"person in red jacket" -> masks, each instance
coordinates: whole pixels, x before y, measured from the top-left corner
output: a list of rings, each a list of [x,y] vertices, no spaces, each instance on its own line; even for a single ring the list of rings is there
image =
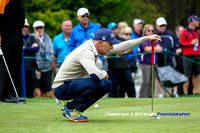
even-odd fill
[[[182,45],[182,49],[183,55],[184,56],[190,59],[190,60],[186,59],[183,60],[184,74],[188,77],[192,76],[193,80],[194,93],[197,95],[198,95],[198,91],[199,79],[198,74],[200,74],[200,53],[200,44],[199,46],[200,39],[200,35],[198,29],[197,30],[199,18],[197,16],[193,15],[191,15],[188,19],[188,24],[189,22],[188,28],[185,28],[182,33],[180,39],[180,44]],[[184,83],[183,88],[184,95],[186,95],[188,94],[188,90],[189,80]],[[194,60],[194,62],[192,61],[191,60]],[[197,62],[199,63],[196,63]]]

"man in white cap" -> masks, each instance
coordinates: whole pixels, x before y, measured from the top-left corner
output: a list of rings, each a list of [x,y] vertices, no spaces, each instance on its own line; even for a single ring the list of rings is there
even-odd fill
[[[81,112],[83,112],[91,106],[102,97],[106,94],[111,91],[112,86],[112,82],[108,79],[109,77],[105,70],[99,70],[96,65],[96,62],[99,55],[104,55],[113,54],[125,51],[140,44],[149,40],[153,40],[157,41],[160,40],[160,37],[156,35],[147,36],[137,39],[128,41],[120,42],[119,40],[115,39],[114,35],[112,31],[108,29],[103,28],[95,32],[93,40],[91,39],[86,42],[77,48],[73,51],[66,57],[57,74],[54,80],[52,87],[55,95],[57,99],[64,100],[72,100],[62,107],[62,115],[69,119],[73,122],[87,122],[88,118],[85,116],[83,116]],[[116,43],[118,45],[112,45]]]
[[[155,33],[161,37],[162,38],[162,42],[159,42],[159,43],[162,47],[163,48],[163,52],[162,53],[158,53],[159,58],[158,59],[158,66],[164,66],[169,65],[173,67],[174,67],[174,65],[172,59],[175,56],[170,52],[176,53],[177,45],[176,46],[177,42],[176,38],[173,34],[173,33],[166,29],[167,25],[167,23],[165,19],[166,18],[160,17],[156,20],[156,28]],[[158,97],[162,98],[163,96],[162,92],[161,91],[161,87],[159,82],[157,82],[158,90]],[[165,55],[166,53],[166,57],[165,59]]]
[[[51,81],[52,69],[52,58],[54,57],[52,43],[51,38],[44,32],[44,28],[45,24],[42,21],[38,20],[33,23],[34,33],[36,39],[38,44],[39,44],[39,50],[36,54],[37,59],[37,63],[39,72],[38,73],[40,76],[40,82],[41,96],[44,97],[52,97]]]
[[[71,33],[70,50],[72,51],[80,45],[82,44],[88,40],[93,38],[95,32],[101,28],[96,24],[95,24],[90,21],[89,22],[89,17],[90,13],[87,8],[81,7],[83,8],[79,8],[77,12],[77,18],[80,23],[73,28]]]
[[[129,62],[131,66],[132,76],[133,80],[134,78],[134,82],[135,88],[136,96],[138,99],[140,92],[140,88],[142,84],[142,71],[139,64],[138,53],[140,50],[139,46],[137,46],[132,49],[132,54],[135,56],[131,56],[133,55],[127,57],[127,59]],[[134,29],[131,35],[131,38],[129,39],[136,39],[142,37],[142,32],[144,21],[138,18],[137,18],[133,20],[133,27]]]

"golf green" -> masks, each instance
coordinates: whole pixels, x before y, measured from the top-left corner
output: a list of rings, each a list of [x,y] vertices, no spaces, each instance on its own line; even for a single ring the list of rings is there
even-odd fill
[[[61,101],[61,105],[59,106],[55,103],[55,99],[37,98],[30,99],[26,99],[27,104],[22,104],[8,103],[0,102],[0,133],[135,133],[133,132],[140,133],[156,133],[154,132],[163,133],[172,133],[170,132],[179,133],[195,133],[200,131],[200,97],[196,96],[190,96],[192,97],[170,98],[165,98],[161,99],[157,98],[154,98],[154,113],[157,115],[158,112],[163,113],[190,113],[190,115],[180,116],[179,115],[173,116],[174,115],[160,116],[160,120],[149,117],[149,113],[151,113],[151,98],[103,98],[97,102],[100,108],[95,108],[93,105],[82,114],[88,117],[88,122],[84,123],[77,123],[69,121],[67,118],[63,117],[61,113],[61,109],[64,104],[64,101]]]

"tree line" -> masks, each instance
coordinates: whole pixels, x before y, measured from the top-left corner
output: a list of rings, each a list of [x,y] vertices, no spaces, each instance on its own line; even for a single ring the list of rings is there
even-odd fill
[[[74,26],[78,24],[77,15],[77,11],[80,7],[84,7],[88,8],[91,14],[90,16],[90,20],[95,23],[100,23],[103,27],[107,27],[108,23],[113,22],[117,23],[121,21],[126,21],[132,28],[132,23],[133,19],[137,18],[141,18],[146,23],[155,24],[156,19],[161,16],[166,18],[168,24],[167,28],[173,32],[175,27],[178,23],[186,27],[187,25],[187,18],[191,15],[195,14],[200,18],[200,8],[198,8],[200,5],[200,0],[140,0],[79,0],[25,0],[25,9],[26,17],[31,25],[32,26],[33,22],[37,20],[42,20],[45,24],[45,32],[50,35],[51,38],[55,37],[59,33],[61,32],[60,26],[62,19],[67,18],[72,20]],[[29,29],[33,32],[32,28]]]

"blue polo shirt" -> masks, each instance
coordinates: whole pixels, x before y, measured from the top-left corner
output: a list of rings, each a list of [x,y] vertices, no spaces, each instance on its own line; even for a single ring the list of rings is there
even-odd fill
[[[63,35],[63,32],[61,33],[55,37],[54,37],[52,45],[53,45],[54,55],[58,56],[57,57],[57,58],[56,62],[60,64],[62,64],[62,63],[67,55],[70,53],[70,39],[69,37],[66,41]]]
[[[89,24],[87,28],[85,29],[86,28],[82,27],[80,23],[73,28],[71,34],[70,46],[70,50],[72,51],[80,45],[87,41],[87,40],[92,39],[93,39],[94,34],[97,30],[101,29],[100,28],[97,24],[93,23],[90,21],[89,20]]]

